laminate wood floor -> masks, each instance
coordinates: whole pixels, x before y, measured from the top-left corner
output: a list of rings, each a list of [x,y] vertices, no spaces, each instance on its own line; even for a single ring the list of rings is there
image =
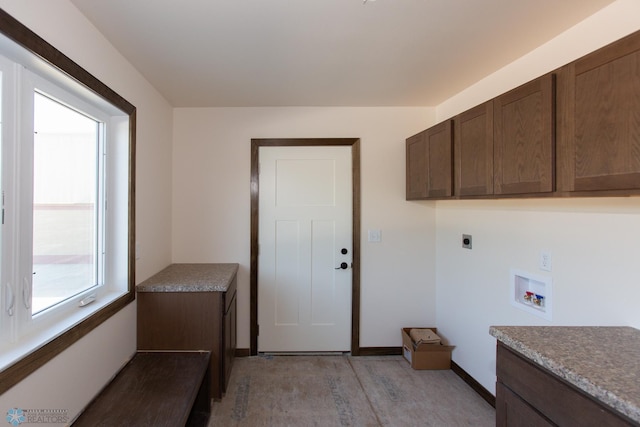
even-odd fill
[[[344,355],[306,356],[260,356],[236,359],[227,392],[222,401],[213,403],[210,426],[389,426],[443,426],[495,426],[495,410],[452,371],[416,371],[400,356],[353,357]]]

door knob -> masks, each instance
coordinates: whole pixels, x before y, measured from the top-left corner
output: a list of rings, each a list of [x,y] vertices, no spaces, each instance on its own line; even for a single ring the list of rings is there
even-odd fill
[[[339,267],[335,268],[337,270],[342,269],[346,269],[348,268],[348,264],[346,262],[342,262]]]

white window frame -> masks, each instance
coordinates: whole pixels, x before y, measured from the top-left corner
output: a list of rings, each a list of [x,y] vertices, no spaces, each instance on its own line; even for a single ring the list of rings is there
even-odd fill
[[[106,170],[104,158],[107,154],[105,138],[111,133],[111,117],[105,111],[42,77],[24,68],[18,68],[18,80],[21,84],[19,109],[21,120],[17,138],[7,143],[15,142],[14,150],[18,153],[18,160],[8,167],[14,166],[18,170],[11,175],[18,176],[18,184],[21,188],[16,193],[20,199],[14,205],[18,210],[15,214],[20,254],[18,262],[18,273],[14,281],[14,290],[18,296],[16,306],[16,315],[9,319],[17,323],[17,335],[11,340],[12,344],[19,343],[22,336],[38,332],[53,323],[65,324],[65,318],[74,317],[73,311],[80,310],[78,303],[91,296],[100,301],[111,292],[117,297],[125,293],[126,289],[121,282],[109,280],[102,274],[96,286],[84,291],[37,314],[32,314],[30,298],[32,294],[32,238],[33,220],[33,182],[34,126],[33,121],[34,109],[33,100],[35,92],[39,92],[100,122],[103,134],[100,148],[103,159],[100,160],[99,173],[105,176],[118,173],[117,169]],[[105,211],[104,179],[100,179],[97,201],[100,226],[100,245],[102,249],[98,255],[101,259],[97,261],[102,270],[114,255],[110,253],[103,243],[104,236],[114,227],[107,229],[105,219],[110,219],[110,212]],[[13,207],[5,203],[5,214]],[[7,221],[5,225],[12,227]],[[2,359],[0,355],[0,369]]]
[[[2,125],[0,141],[4,141],[14,138],[15,111],[12,107],[15,103],[15,64],[0,54],[1,89],[0,104],[0,121]],[[7,250],[15,239],[13,227],[7,227],[3,225],[0,230],[0,270],[10,275],[14,275],[15,257],[13,252]],[[15,203],[14,191],[4,187],[6,182],[15,179],[2,166],[0,178],[0,186],[2,193],[2,223],[15,223],[13,212],[5,211],[4,206]],[[0,305],[3,314],[16,305],[17,298],[12,287],[6,286],[6,283],[0,282]],[[4,314],[0,318],[0,342],[7,342],[12,339],[12,330],[7,325],[8,320]],[[0,150],[0,159],[3,163],[15,161],[15,154],[11,146],[3,144]]]
[[[4,23],[0,33],[0,69],[2,73],[2,149],[0,157],[2,174],[0,178],[4,199],[4,222],[1,226],[0,315],[0,394],[21,380],[135,299],[133,266],[135,170],[135,107],[0,9],[0,20]],[[102,283],[34,316],[25,300],[30,298],[32,265],[33,161],[33,98],[35,89],[97,120],[104,132],[104,176],[102,188],[106,208],[100,209],[105,230],[100,247],[104,248],[103,279]],[[87,301],[87,297],[95,297],[95,302],[81,307],[80,300]],[[11,313],[7,310],[12,295],[14,300]]]

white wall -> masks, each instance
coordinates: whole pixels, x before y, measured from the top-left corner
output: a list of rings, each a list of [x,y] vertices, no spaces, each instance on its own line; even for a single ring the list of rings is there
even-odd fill
[[[401,346],[400,326],[431,324],[435,323],[435,243],[433,203],[410,203],[405,201],[405,138],[425,128],[426,124],[434,120],[434,109],[424,108],[181,108],[174,111],[173,183],[173,262],[238,262],[240,266],[238,285],[238,344],[240,348],[249,348],[250,180],[250,138],[361,137],[362,227],[361,323],[360,346]],[[382,243],[367,243],[367,229],[382,229]]]
[[[137,240],[141,243],[142,255],[136,266],[137,283],[171,263],[171,156],[172,108],[104,38],[68,0],[0,0],[0,7],[45,39],[137,107],[137,189],[136,196],[137,216],[136,220]],[[12,407],[41,409],[66,409],[73,418],[117,371],[136,349],[135,306],[134,302],[17,385],[0,396],[0,415]]]
[[[437,327],[456,346],[452,359],[490,391],[495,391],[495,341],[488,333],[489,325],[625,325],[640,327],[640,313],[635,302],[640,298],[638,279],[640,275],[640,197],[555,200],[443,201],[436,204],[437,260]],[[443,120],[584,55],[640,28],[640,3],[636,0],[619,0],[548,43],[464,91],[438,107],[438,121]],[[553,281],[553,318],[551,322],[512,307],[509,302],[509,271],[513,267],[538,275],[551,277]],[[548,273],[538,268],[539,252],[544,249],[552,253],[552,272]],[[461,233],[473,234],[473,250],[461,249]]]

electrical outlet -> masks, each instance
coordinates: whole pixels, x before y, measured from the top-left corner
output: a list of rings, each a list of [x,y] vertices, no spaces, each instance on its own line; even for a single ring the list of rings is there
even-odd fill
[[[539,267],[541,270],[550,271],[552,270],[552,260],[551,253],[548,251],[541,251],[540,254],[539,263]]]

